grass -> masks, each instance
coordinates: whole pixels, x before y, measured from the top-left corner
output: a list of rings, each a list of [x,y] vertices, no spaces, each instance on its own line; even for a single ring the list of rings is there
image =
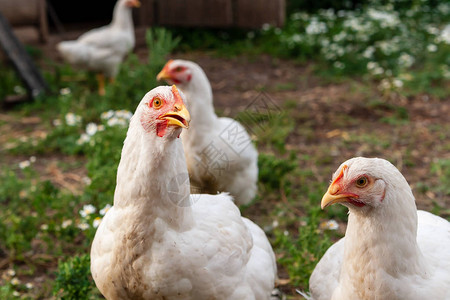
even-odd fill
[[[228,57],[241,53],[255,55],[263,52],[297,61],[314,59],[314,67],[322,73],[319,86],[326,90],[331,84],[346,84],[351,87],[341,98],[316,96],[307,101],[301,101],[301,93],[294,82],[277,83],[259,90],[286,96],[280,104],[262,92],[259,99],[268,104],[263,111],[254,102],[235,116],[253,136],[259,151],[259,194],[255,203],[242,209],[243,214],[253,219],[264,228],[276,252],[281,277],[285,282],[280,288],[291,298],[295,298],[295,288],[307,290],[309,277],[317,261],[331,244],[342,236],[347,212],[345,208],[335,205],[322,212],[318,204],[334,169],[345,159],[355,155],[382,156],[403,167],[414,185],[414,191],[421,203],[431,202],[430,210],[449,219],[448,211],[450,164],[446,153],[450,150],[448,128],[445,122],[428,117],[430,106],[423,106],[425,117],[418,113],[421,109],[413,106],[422,103],[417,97],[425,93],[431,93],[443,99],[430,99],[432,105],[444,105],[446,79],[443,71],[436,75],[432,70],[441,68],[444,60],[442,53],[449,46],[439,44],[439,50],[425,56],[424,61],[403,69],[394,70],[389,82],[406,72],[412,74],[411,84],[405,83],[404,88],[378,89],[382,81],[381,76],[370,74],[366,67],[368,61],[347,61],[359,73],[357,78],[348,79],[352,72],[343,71],[334,65],[336,61],[313,55],[323,50],[312,51],[318,45],[300,44],[291,49],[285,45],[294,34],[293,29],[306,30],[315,15],[309,14],[300,21],[291,16],[282,32],[270,28],[252,33],[239,31],[226,35],[198,31],[191,36],[185,32],[182,42],[167,30],[157,29],[147,32],[148,58],[144,63],[132,54],[123,65],[116,81],[108,86],[104,98],[97,95],[94,77],[89,73],[73,70],[70,66],[51,63],[45,75],[54,93],[32,103],[22,105],[7,113],[10,118],[0,121],[0,129],[8,135],[1,149],[0,188],[0,265],[1,280],[0,299],[48,299],[53,297],[64,299],[101,299],[89,273],[89,250],[97,225],[113,199],[117,166],[130,115],[144,94],[158,84],[155,77],[165,62],[168,54],[175,48],[185,51],[200,47],[215,50],[217,54]],[[13,93],[23,93],[20,83],[10,68],[0,68],[0,97]],[[397,53],[394,62],[387,62],[384,56],[378,56],[376,62],[385,69],[398,60],[401,54]],[[334,36],[341,32],[343,19],[327,27]],[[303,76],[305,84],[301,89],[313,86],[312,73]],[[338,230],[330,230],[323,224],[332,219],[340,226]],[[319,11],[316,17],[324,22],[331,16]],[[37,123],[27,124],[20,122],[27,118],[38,118]],[[352,18],[364,16],[363,11],[353,13]],[[51,172],[52,178],[42,178],[42,174]],[[427,177],[416,171],[426,169]],[[32,135],[41,130],[45,135]],[[430,41],[426,38],[421,48]],[[55,164],[47,163],[54,158]]]

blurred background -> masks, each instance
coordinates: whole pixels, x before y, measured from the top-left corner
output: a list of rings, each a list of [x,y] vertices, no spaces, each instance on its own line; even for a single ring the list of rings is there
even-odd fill
[[[83,33],[111,22],[115,1],[0,0],[0,12],[12,30],[2,25],[0,33],[0,102],[0,295],[0,299],[101,299],[89,273],[89,249],[96,229],[113,198],[117,165],[130,116],[144,94],[157,85],[156,76],[168,59],[180,58],[195,61],[204,69],[212,85],[217,115],[236,118],[248,129],[259,152],[259,191],[254,203],[241,208],[242,214],[253,220],[265,230],[277,256],[280,277],[278,288],[286,299],[301,299],[294,289],[308,290],[308,279],[315,265],[328,247],[345,233],[347,209],[336,206],[321,212],[319,203],[332,175],[340,163],[353,156],[382,157],[389,160],[401,170],[413,189],[418,207],[450,219],[450,5],[448,1],[411,0],[359,1],[239,0],[141,0],[141,7],[133,9],[136,45],[123,62],[114,82],[107,84],[105,96],[98,95],[95,73],[66,63],[56,49],[57,42],[77,39]],[[274,109],[265,111],[254,106],[261,101]],[[19,61],[27,63],[18,66],[13,62],[14,52]],[[20,43],[13,43],[11,31]]]

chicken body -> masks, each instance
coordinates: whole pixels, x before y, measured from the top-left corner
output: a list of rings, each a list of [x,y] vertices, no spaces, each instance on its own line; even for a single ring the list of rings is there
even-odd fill
[[[245,128],[238,121],[224,117],[219,118],[214,111],[212,90],[208,78],[199,65],[191,61],[177,60],[168,62],[157,78],[163,79],[180,87],[187,97],[187,106],[193,117],[189,131],[185,131],[181,134],[189,172],[192,182],[201,189],[200,190],[208,193],[229,192],[234,198],[238,205],[251,203],[257,192],[258,168],[257,164],[258,154]]]
[[[151,98],[158,94],[169,106],[171,95],[167,87],[158,87],[144,97],[131,121],[118,170],[116,191],[114,197],[114,206],[109,210],[98,228],[91,250],[91,272],[98,288],[107,299],[269,299],[276,275],[276,265],[273,251],[263,231],[251,221],[241,216],[239,210],[228,194],[210,195],[190,195],[189,179],[181,141],[178,137],[181,129],[173,126],[161,131],[160,126],[148,121],[148,104]],[[159,130],[158,136],[154,131]]]
[[[131,8],[141,5],[138,0],[119,0],[116,4],[114,9],[112,22],[108,25],[88,31],[80,36],[77,40],[60,42],[56,47],[63,58],[71,64],[102,74],[110,78],[114,78],[117,74],[121,63],[126,55],[134,48],[135,43],[134,28]],[[100,89],[104,83],[100,82]]]
[[[387,299],[450,299],[450,222],[425,211],[417,211],[413,194],[403,175],[390,163],[382,159],[355,158],[343,163],[335,174],[333,182],[322,200],[323,207],[335,203],[341,203],[349,207],[349,219],[345,237],[329,248],[316,267],[310,279],[310,288],[312,299],[318,300]],[[369,179],[365,184],[363,178]]]

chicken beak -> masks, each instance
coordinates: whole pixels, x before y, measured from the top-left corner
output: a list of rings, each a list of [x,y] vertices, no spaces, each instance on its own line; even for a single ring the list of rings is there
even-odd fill
[[[184,104],[175,104],[174,109],[174,110],[163,115],[158,118],[161,119],[166,120],[168,121],[167,126],[177,126],[183,128],[188,128],[189,126],[190,118],[191,120],[190,115]]]
[[[331,184],[328,189],[327,191],[322,198],[321,203],[321,209],[323,209],[331,205],[348,201],[349,196],[350,197],[354,197],[356,195],[344,194],[338,194],[339,190],[338,186]]]
[[[165,68],[160,71],[160,73],[156,76],[158,77],[156,77],[158,81],[165,80],[165,79],[169,79],[171,78],[169,73],[165,70],[167,69]]]
[[[132,2],[133,6],[137,8],[141,6],[141,4],[139,0],[132,0]]]

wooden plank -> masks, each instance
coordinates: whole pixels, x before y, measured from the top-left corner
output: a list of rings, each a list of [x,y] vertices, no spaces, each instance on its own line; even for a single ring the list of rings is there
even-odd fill
[[[141,4],[141,5],[138,9],[133,9],[133,16],[134,22],[136,26],[151,26],[155,24],[155,0],[140,0]]]
[[[205,27],[229,27],[233,25],[232,0],[157,0],[158,14],[158,24],[163,25],[177,26],[196,27],[204,26]]]
[[[285,0],[235,0],[234,5],[235,16],[234,25],[238,27],[247,28],[259,28],[266,23],[279,27],[283,26],[285,19]]]
[[[12,63],[17,72],[24,83],[30,95],[34,98],[45,92],[49,88],[42,76],[23,46],[14,34],[8,22],[0,12],[0,45]]]
[[[39,15],[39,0],[0,0],[0,11],[12,26],[29,25],[38,25],[40,16]]]

